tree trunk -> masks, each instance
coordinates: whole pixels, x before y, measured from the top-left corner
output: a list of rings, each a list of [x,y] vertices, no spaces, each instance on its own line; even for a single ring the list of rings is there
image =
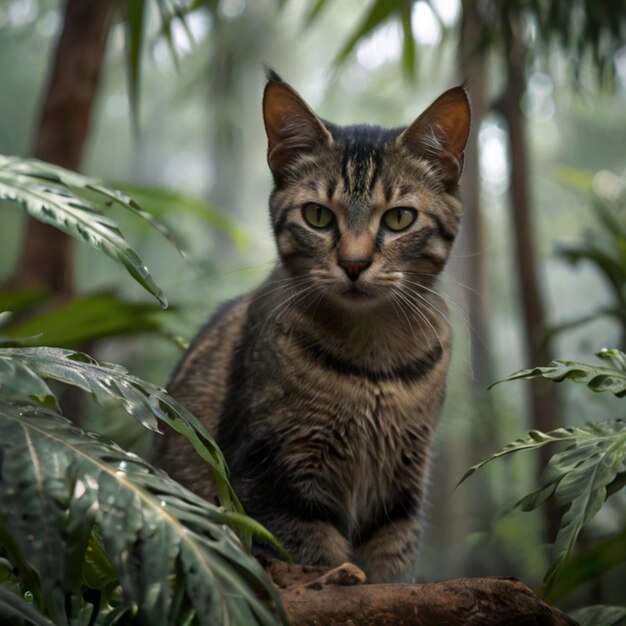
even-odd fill
[[[355,565],[348,563],[326,572],[321,568],[289,564],[265,558],[262,562],[277,586],[291,626],[343,626],[349,624],[364,626],[438,626],[444,624],[462,624],[466,626],[493,626],[505,624],[536,624],[560,626],[575,626],[576,622],[560,611],[549,606],[520,581],[510,578],[484,578],[458,579],[426,584],[380,584],[364,585],[365,575]]]
[[[105,52],[107,38],[115,10],[121,0],[66,0],[63,27],[55,52],[50,79],[43,101],[40,120],[33,153],[35,157],[74,170],[80,168]],[[61,298],[70,296],[73,290],[72,251],[71,238],[50,226],[29,217],[17,280],[20,288],[46,287]]]
[[[461,195],[464,207],[463,230],[464,256],[462,265],[464,272],[463,280],[468,288],[468,302],[471,339],[471,355],[474,395],[479,405],[486,408],[489,426],[493,415],[493,408],[486,390],[494,381],[490,335],[490,316],[488,294],[488,264],[485,228],[481,207],[480,158],[478,138],[481,123],[485,113],[485,63],[484,52],[478,47],[485,25],[474,2],[469,3],[462,16],[459,56],[461,79],[466,80],[472,108],[472,127],[465,153],[465,164],[461,184]]]
[[[529,160],[525,124],[520,105],[525,88],[524,51],[519,37],[514,39],[507,53],[508,69],[507,82],[502,96],[495,106],[507,123],[509,141],[511,177],[509,192],[512,212],[514,242],[519,290],[522,307],[524,341],[528,366],[546,366],[553,358],[546,336],[547,322],[539,284],[530,203]],[[529,385],[531,416],[531,427],[545,432],[556,428],[559,423],[559,400],[557,386],[544,381]],[[549,541],[553,541],[560,523],[560,516],[553,499],[549,499],[543,509],[546,513],[546,529]],[[539,450],[539,470],[543,469],[553,452],[545,447]]]

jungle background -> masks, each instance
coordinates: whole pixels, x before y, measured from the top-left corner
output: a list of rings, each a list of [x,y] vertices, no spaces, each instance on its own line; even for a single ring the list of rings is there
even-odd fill
[[[220,301],[246,291],[263,280],[276,258],[268,224],[267,199],[271,186],[260,106],[264,81],[263,64],[271,65],[321,116],[339,123],[369,123],[392,126],[409,123],[443,90],[465,80],[473,100],[474,124],[461,191],[467,210],[463,232],[440,285],[449,298],[455,345],[448,397],[438,430],[420,572],[420,580],[483,575],[511,575],[538,586],[548,564],[547,546],[559,524],[554,510],[509,510],[537,481],[541,455],[517,455],[505,463],[492,464],[455,489],[467,468],[532,428],[547,429],[624,416],[617,398],[572,386],[518,382],[486,387],[520,368],[547,364],[552,357],[589,361],[600,347],[624,348],[626,252],[626,19],[622,2],[563,3],[542,15],[542,3],[509,3],[509,7],[452,0],[405,2],[222,0],[180,5],[185,17],[164,22],[158,8],[172,3],[117,3],[122,9],[112,20],[84,149],[79,162],[56,161],[127,191],[173,231],[187,254],[183,258],[146,225],[121,211],[114,215],[172,305],[165,312],[125,276],[123,268],[79,243],[70,250],[71,278],[32,275],[28,266],[28,227],[25,212],[8,202],[0,204],[0,310],[11,310],[21,293],[21,313],[2,320],[2,336],[38,336],[36,343],[85,349],[102,360],[120,363],[146,380],[162,385],[196,331]],[[64,25],[65,4],[52,0],[4,0],[0,5],[0,154],[25,156],[37,155],[43,102],[46,97],[57,39]],[[80,416],[82,427],[101,432],[147,455],[151,442],[125,415],[91,411]],[[624,559],[563,602],[574,605],[623,602]],[[594,519],[583,535],[583,545],[623,532],[626,506],[623,490]],[[133,5],[145,11],[142,46],[128,48]],[[38,265],[51,268],[53,261],[37,256]]]

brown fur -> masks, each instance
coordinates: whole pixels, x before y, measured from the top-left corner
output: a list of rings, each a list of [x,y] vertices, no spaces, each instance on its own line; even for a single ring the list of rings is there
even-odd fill
[[[224,306],[197,336],[173,375],[169,388],[208,428],[220,443],[231,469],[232,482],[248,513],[263,522],[286,546],[296,561],[334,565],[352,559],[364,568],[371,582],[411,578],[414,571],[432,435],[444,398],[450,351],[450,335],[445,304],[436,291],[436,278],[446,262],[461,216],[461,206],[454,196],[469,124],[469,110],[463,90],[448,91],[405,132],[359,127],[340,128],[318,119],[290,87],[272,74],[265,93],[264,110],[269,143],[269,160],[276,184],[269,204],[281,262],[259,289]],[[169,436],[160,462],[172,475],[208,499],[216,496],[208,473],[181,438]],[[394,232],[385,226],[385,213],[397,206],[417,211],[417,219],[406,231]],[[307,224],[303,208],[312,202],[332,211],[334,221],[324,229]]]

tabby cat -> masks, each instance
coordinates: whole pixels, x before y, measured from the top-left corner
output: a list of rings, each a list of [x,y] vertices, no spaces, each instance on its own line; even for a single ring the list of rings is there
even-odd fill
[[[350,560],[362,566],[370,581],[409,580],[414,573],[433,430],[444,399],[451,343],[445,305],[434,287],[458,231],[462,210],[456,194],[470,122],[469,102],[463,87],[449,89],[407,128],[388,129],[362,125],[342,127],[320,119],[288,84],[270,70],[263,100],[263,113],[268,142],[268,160],[275,184],[268,203],[280,261],[265,282],[253,292],[222,305],[192,343],[172,377],[168,390],[194,413],[216,437],[229,465],[232,483],[248,514],[260,521],[282,541],[297,563],[333,565]],[[167,440],[160,463],[172,476],[206,498],[215,496],[209,472],[176,434]]]

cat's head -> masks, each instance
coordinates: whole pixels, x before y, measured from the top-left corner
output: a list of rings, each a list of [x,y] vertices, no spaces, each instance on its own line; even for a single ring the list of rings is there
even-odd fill
[[[308,282],[335,302],[349,307],[376,305],[400,294],[432,283],[445,264],[457,232],[462,211],[455,193],[461,172],[470,123],[470,105],[464,89],[459,87],[446,91],[407,128],[388,129],[372,126],[340,126],[321,120],[293,89],[270,70],[263,100],[263,113],[268,142],[268,161],[275,184],[270,200],[271,219],[282,263],[289,275],[308,278]]]

